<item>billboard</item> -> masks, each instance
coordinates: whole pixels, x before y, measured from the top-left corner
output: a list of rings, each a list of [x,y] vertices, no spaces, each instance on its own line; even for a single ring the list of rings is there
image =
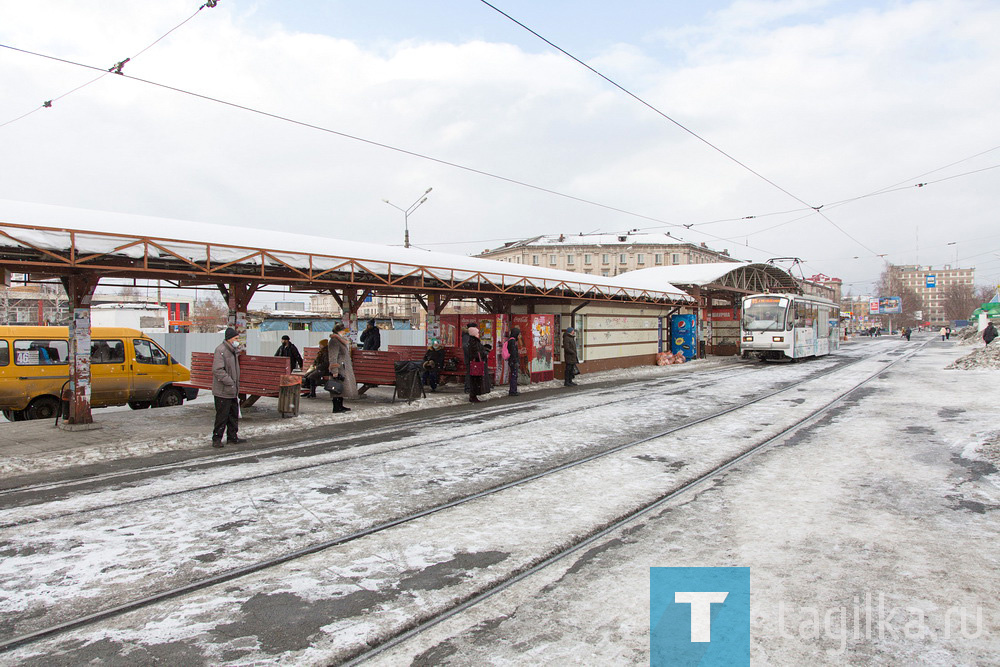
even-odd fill
[[[902,314],[901,297],[880,297],[870,299],[869,304],[869,314]]]
[[[925,281],[926,288],[936,288],[936,274],[926,274],[926,283]]]

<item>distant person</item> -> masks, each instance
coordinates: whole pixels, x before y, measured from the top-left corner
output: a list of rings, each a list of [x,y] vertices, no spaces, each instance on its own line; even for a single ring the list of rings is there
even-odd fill
[[[331,376],[343,382],[343,388],[339,395],[331,392],[332,404],[332,413],[338,413],[352,410],[343,404],[345,398],[355,399],[359,396],[357,384],[351,357],[351,340],[348,336],[346,327],[343,323],[339,323],[334,326],[334,330],[330,337],[329,346],[329,369]]]
[[[468,340],[467,347],[467,355],[468,361],[466,365],[467,371],[467,378],[469,382],[469,401],[473,403],[480,403],[478,396],[486,392],[484,385],[484,377],[486,374],[486,367],[487,353],[480,340],[480,333],[478,328],[470,325],[467,329]],[[471,364],[474,362],[483,364],[483,369],[481,375],[471,375]]]
[[[903,335],[908,342],[911,340],[911,336],[912,332],[911,328],[907,327],[903,327]]]
[[[370,319],[367,324],[366,329],[360,334],[360,341],[362,346],[361,350],[372,351],[376,351],[380,349],[381,344],[380,331],[376,324],[376,319]]]
[[[564,386],[578,386],[572,379],[579,374],[578,367],[578,357],[576,335],[576,329],[573,327],[568,327],[564,332],[562,337],[563,355],[565,365]]]
[[[280,357],[288,357],[290,360],[290,370],[302,369],[303,359],[297,347],[291,341],[288,335],[281,336],[281,344],[273,356]]]
[[[303,378],[303,385],[308,391],[307,398],[316,398],[316,388],[325,376],[329,375],[329,351],[328,346],[330,342],[326,339],[322,339],[318,342],[320,348],[312,365],[307,371]]]
[[[941,336],[941,340],[942,342],[946,340],[946,338],[947,332],[945,327],[941,327],[939,331],[939,335]]]
[[[519,358],[520,328],[514,327],[510,330],[510,335],[503,344],[502,356],[506,359],[510,376],[509,379],[509,396],[515,396],[519,395],[518,384],[520,365]]]
[[[946,340],[950,339],[951,330],[950,326],[946,326],[946,332],[945,334]]]
[[[225,432],[228,444],[238,444],[246,441],[238,437],[239,399],[238,400],[240,371],[239,362],[239,350],[240,344],[238,331],[232,327],[228,327],[225,332],[223,342],[215,349],[212,369],[213,373],[212,391],[214,398],[216,413],[212,439],[212,447],[223,448],[222,437]]]
[[[987,346],[995,339],[997,338],[998,333],[992,321],[990,321],[984,330],[982,334],[982,338]]]
[[[436,392],[437,388],[440,371],[444,368],[446,351],[444,347],[437,338],[433,338],[424,355],[423,362],[422,384],[430,386],[431,392]]]

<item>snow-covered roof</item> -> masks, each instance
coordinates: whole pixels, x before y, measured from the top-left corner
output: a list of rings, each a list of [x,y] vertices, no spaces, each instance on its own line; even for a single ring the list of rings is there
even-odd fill
[[[176,260],[218,265],[229,263],[273,267],[286,267],[313,272],[339,270],[350,260],[364,261],[364,270],[376,275],[404,278],[415,274],[452,283],[459,281],[472,287],[487,285],[509,288],[524,285],[540,290],[565,289],[580,293],[593,292],[631,297],[687,301],[692,297],[664,282],[654,288],[638,289],[626,285],[617,277],[598,277],[560,270],[443,253],[268,230],[63,207],[0,199],[0,227],[11,236],[0,238],[0,245],[66,252],[73,246],[77,253],[111,254],[136,259]],[[137,237],[156,239],[155,245],[135,241]],[[15,225],[46,229],[10,228]]]
[[[109,303],[107,304],[92,305],[92,309],[110,310],[166,310],[166,307],[158,304],[142,303]]]
[[[782,269],[773,265],[739,261],[663,266],[635,270],[619,275],[618,278],[629,287],[641,289],[651,289],[659,283],[686,286],[703,286],[722,282],[729,274],[744,273],[754,273],[756,278],[767,277],[771,289],[778,288],[793,290],[798,289],[793,277]],[[759,285],[747,291],[765,291],[766,285]],[[724,281],[730,285],[745,282],[749,287],[752,281],[729,281]]]

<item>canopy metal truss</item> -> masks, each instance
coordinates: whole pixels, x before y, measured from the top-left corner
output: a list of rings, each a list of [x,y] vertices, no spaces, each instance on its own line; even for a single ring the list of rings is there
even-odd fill
[[[528,276],[517,273],[516,264],[508,271],[495,271],[496,262],[485,262],[483,269],[455,268],[306,252],[294,252],[236,245],[179,240],[160,237],[0,223],[0,267],[13,272],[28,273],[35,277],[59,277],[87,274],[95,277],[162,280],[180,286],[245,284],[252,290],[264,285],[283,285],[294,289],[389,294],[434,294],[451,298],[476,298],[494,301],[493,297],[516,300],[539,299],[606,301],[662,305],[691,304],[685,294],[647,289],[640,289],[599,283],[587,274],[579,274],[580,280]]]

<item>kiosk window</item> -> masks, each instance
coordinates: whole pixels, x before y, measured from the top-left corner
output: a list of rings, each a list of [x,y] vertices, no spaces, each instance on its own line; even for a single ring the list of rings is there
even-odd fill
[[[68,357],[68,343],[64,340],[16,340],[14,344],[14,352],[15,364],[19,366],[31,366],[57,364],[66,364]]]
[[[157,346],[150,341],[136,338],[133,342],[135,350],[135,356],[138,363],[161,365],[167,365],[168,361],[167,355]]]

